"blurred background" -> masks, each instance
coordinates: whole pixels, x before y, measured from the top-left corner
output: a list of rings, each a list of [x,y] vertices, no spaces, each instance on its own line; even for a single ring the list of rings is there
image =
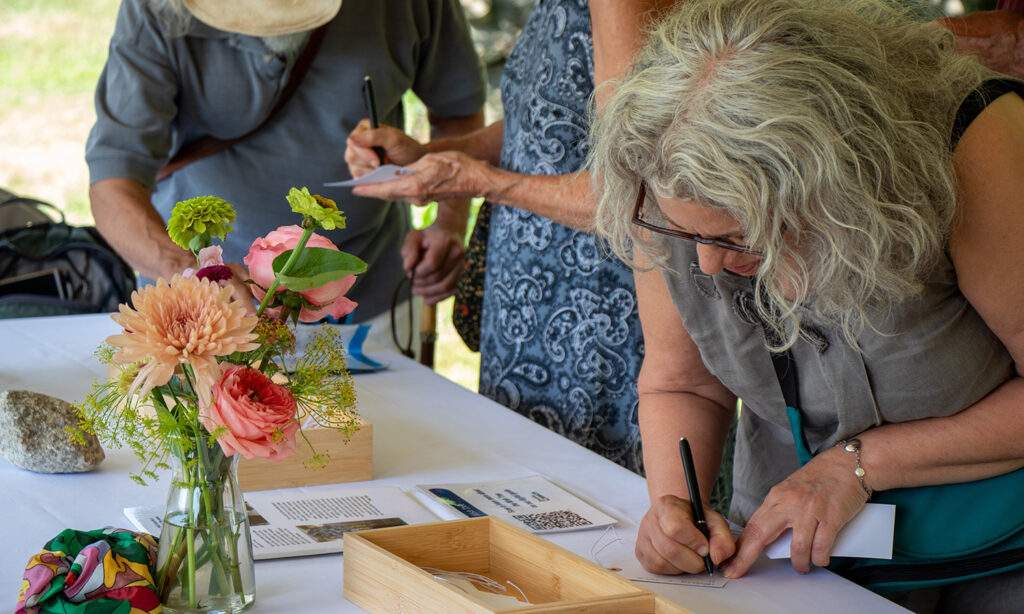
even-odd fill
[[[84,143],[95,117],[92,98],[95,84],[104,63],[120,0],[1,0],[0,5],[0,189],[48,201],[62,210],[71,225],[92,225],[88,197],[88,174],[84,159]],[[532,0],[463,0],[480,55],[487,66],[491,89],[487,107],[487,122],[500,118],[500,97],[497,91],[501,68],[532,5]],[[473,391],[477,389],[479,355],[468,351],[451,326],[452,299],[446,300],[438,307],[438,335],[435,370]],[[407,129],[423,141],[427,138],[428,125],[422,104],[412,94],[406,96]],[[414,218],[421,224],[430,222],[434,211],[413,207]]]
[[[83,159],[85,139],[95,118],[92,103],[93,89],[104,61],[120,0],[1,0],[0,5],[0,188],[50,202],[63,210],[70,224],[92,225],[87,193],[89,176]],[[462,0],[470,21],[478,51],[487,68],[491,89],[487,107],[487,122],[500,118],[500,99],[497,89],[501,70],[534,0]],[[451,326],[451,298],[438,307],[437,371],[468,388],[477,390],[479,355],[468,351]],[[994,8],[995,0],[938,0],[934,7],[951,15]],[[412,96],[407,94],[407,128],[415,137],[426,140],[427,121],[421,104]],[[430,209],[414,208],[414,214],[421,225],[433,218]]]

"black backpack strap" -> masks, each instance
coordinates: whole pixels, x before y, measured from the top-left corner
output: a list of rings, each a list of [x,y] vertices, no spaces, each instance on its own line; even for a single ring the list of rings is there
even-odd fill
[[[65,218],[63,212],[56,206],[48,202],[29,197],[18,196],[4,191],[0,195],[0,233],[12,230],[19,230],[40,223],[50,223],[65,224]]]
[[[950,150],[955,149],[960,139],[970,124],[992,101],[1007,93],[1015,92],[1024,97],[1024,82],[1009,78],[997,78],[986,80],[976,89],[969,93],[959,107],[954,120],[952,132]]]

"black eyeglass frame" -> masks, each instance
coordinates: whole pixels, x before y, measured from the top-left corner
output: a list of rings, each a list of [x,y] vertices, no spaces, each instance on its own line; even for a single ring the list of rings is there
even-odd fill
[[[764,253],[750,247],[731,243],[721,240],[708,238],[684,231],[655,225],[642,219],[641,214],[643,204],[646,199],[647,190],[645,182],[641,181],[632,219],[633,224],[657,233],[705,245],[713,246],[732,251],[759,256]]]

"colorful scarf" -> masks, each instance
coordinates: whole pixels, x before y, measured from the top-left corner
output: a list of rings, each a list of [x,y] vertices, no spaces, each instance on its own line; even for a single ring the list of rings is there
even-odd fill
[[[24,574],[15,614],[157,614],[162,610],[154,584],[152,570],[156,563],[157,543],[151,535],[121,529],[109,528],[95,531],[65,530],[46,544],[41,552],[30,559]]]

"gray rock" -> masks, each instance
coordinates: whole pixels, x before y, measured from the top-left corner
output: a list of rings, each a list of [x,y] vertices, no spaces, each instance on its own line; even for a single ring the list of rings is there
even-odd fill
[[[95,435],[87,435],[85,446],[72,441],[66,429],[77,424],[77,418],[70,403],[32,391],[0,391],[0,454],[14,465],[32,471],[42,473],[74,473],[90,471],[99,466],[105,455]]]

